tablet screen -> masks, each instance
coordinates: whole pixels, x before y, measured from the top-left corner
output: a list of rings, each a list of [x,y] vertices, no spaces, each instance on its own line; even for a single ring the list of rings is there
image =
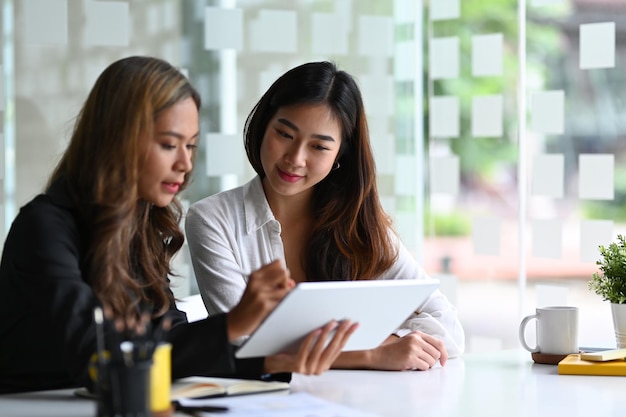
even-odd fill
[[[331,320],[349,320],[360,323],[344,347],[343,351],[372,349],[378,346],[420,306],[439,285],[439,281],[434,279],[384,280],[304,282],[297,285],[266,318],[257,329],[242,345],[236,352],[236,357],[243,358],[273,355],[282,352],[295,352],[301,342],[310,332],[323,326]]]

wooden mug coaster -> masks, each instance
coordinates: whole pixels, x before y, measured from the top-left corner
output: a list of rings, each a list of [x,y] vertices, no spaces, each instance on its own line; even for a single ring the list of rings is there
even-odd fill
[[[540,364],[558,365],[559,362],[569,355],[567,354],[549,354],[538,352],[530,354],[534,362]]]

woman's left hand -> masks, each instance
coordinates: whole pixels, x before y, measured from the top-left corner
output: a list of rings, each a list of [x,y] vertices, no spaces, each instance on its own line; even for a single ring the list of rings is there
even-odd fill
[[[401,338],[392,336],[378,347],[371,351],[371,362],[370,366],[375,369],[388,370],[426,370],[432,368],[438,360],[443,367],[448,359],[448,355],[445,347],[443,341],[425,333],[418,331],[414,331]]]
[[[266,357],[265,362],[266,373],[290,372],[318,375],[328,370],[339,355],[349,338],[359,325],[346,320],[340,323],[333,321],[326,324],[323,328],[309,333],[300,346],[296,354],[281,353],[273,356]],[[333,330],[332,338],[328,341]]]

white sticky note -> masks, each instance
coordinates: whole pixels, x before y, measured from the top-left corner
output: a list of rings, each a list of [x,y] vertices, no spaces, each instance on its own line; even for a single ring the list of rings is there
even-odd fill
[[[409,180],[395,180],[395,190],[396,195],[407,196],[415,196],[417,188],[414,179],[416,178],[418,165],[414,155],[397,155],[394,174],[396,179],[411,179]]]
[[[569,289],[566,285],[559,285],[537,284],[535,288],[536,292],[536,307],[555,306],[562,306],[569,305],[568,299]]]
[[[257,17],[249,24],[249,35],[248,40],[251,51],[265,53],[296,53],[298,44],[297,15],[295,11],[287,10],[260,10]]]
[[[610,200],[614,199],[614,155],[610,154],[579,154],[579,198],[583,199],[600,200]]]
[[[311,27],[312,35],[311,40],[313,53],[321,55],[343,55],[348,53],[348,34],[341,15],[326,13],[312,13],[311,18]]]
[[[536,133],[551,134],[562,134],[564,131],[564,92],[561,90],[555,90],[553,91],[542,91],[533,93],[531,100],[531,127]]]
[[[500,221],[498,218],[484,216],[482,217],[475,217],[472,222],[472,239],[475,254],[490,255],[498,256],[500,252],[500,240],[501,242]]]
[[[452,96],[435,96],[431,98],[429,115],[430,119],[430,136],[433,138],[455,138],[459,136],[459,101],[458,97]]]
[[[394,29],[392,17],[378,16],[359,16],[358,21],[358,50],[361,55],[368,56],[391,57],[393,50],[393,45]]]
[[[502,75],[503,61],[503,37],[502,33],[489,34],[476,35],[472,37],[472,76],[498,76]]]
[[[566,0],[531,0],[531,6],[536,6],[534,7],[540,6],[544,6],[562,3]]]
[[[130,43],[130,25],[129,4],[110,1],[93,1],[85,3],[85,12],[86,20],[84,36],[86,45],[95,46],[128,46]]]
[[[394,13],[394,20],[396,24],[400,24],[411,23],[415,22],[416,14],[416,6],[422,7],[419,3],[414,0],[394,0],[393,15]]]
[[[241,135],[229,135],[217,133],[207,133],[206,138],[206,176],[219,176],[227,174],[233,174],[242,177],[244,170],[243,164],[245,152]]]
[[[616,26],[615,22],[605,22],[601,23],[580,24],[580,30],[579,63],[581,69],[611,68],[615,67],[616,43]]]
[[[24,41],[28,44],[54,44],[63,45],[67,44],[68,36],[68,17],[67,0],[23,0],[24,26]]]
[[[532,223],[532,249],[533,256],[542,258],[559,259],[562,257],[562,222],[557,219],[535,219]]]
[[[606,247],[612,242],[613,236],[613,222],[609,220],[582,220],[580,227],[580,260],[583,262],[590,262],[594,263],[601,258],[600,252],[598,247],[601,245]]]
[[[445,194],[453,196],[457,195],[459,190],[460,174],[460,162],[458,156],[454,155],[448,156],[430,157],[430,189],[431,194]]]
[[[392,76],[388,74],[374,75],[367,74],[359,77],[359,82],[367,114],[382,115],[386,115],[390,116],[394,114],[394,103],[393,98],[394,84],[394,80]]]
[[[258,87],[259,89],[257,93],[258,97],[261,97],[273,83],[291,67],[285,67],[281,65],[273,64],[262,71],[260,71],[258,78],[259,78]]]
[[[229,49],[239,51],[243,50],[243,11],[240,9],[225,9],[217,7],[205,7],[204,12],[204,46],[205,50],[216,50]]]
[[[5,175],[5,153],[4,134],[0,132],[0,180],[3,180]],[[0,205],[2,205],[2,197],[5,193],[0,193]],[[0,187],[0,189],[4,189],[2,188]]]
[[[1,84],[0,82],[0,111],[4,111],[5,109],[6,102],[5,91],[5,85],[3,81]],[[3,67],[4,66],[0,65],[0,74],[4,74]],[[0,148],[0,149],[4,149],[2,148]]]
[[[389,213],[395,213],[394,218],[395,229],[398,230],[398,233],[404,245],[410,250],[415,250],[418,245],[418,239],[416,231],[418,227],[417,222],[417,216],[413,213],[409,212],[397,211],[397,208],[393,207],[396,211],[385,211]]]
[[[435,0],[430,2],[430,19],[433,21],[442,20],[457,19],[460,15],[460,0]]]
[[[532,196],[543,196],[555,198],[562,198],[564,194],[564,155],[560,154],[539,154],[534,157],[532,169],[531,192]]]
[[[472,98],[472,123],[471,128],[473,137],[501,137],[503,134],[503,97],[500,95],[494,95],[490,96],[478,96]]]
[[[394,137],[389,131],[389,121],[388,117],[380,115],[368,115],[368,125],[370,136],[372,149],[375,157],[376,162],[377,174],[395,174],[395,165],[396,149]]]
[[[398,81],[408,81],[412,82],[415,80],[417,72],[417,58],[416,53],[417,51],[414,40],[407,42],[396,42],[395,47],[395,52],[394,56],[395,62],[393,67],[395,80]]]
[[[458,78],[459,74],[459,37],[442,37],[440,38],[432,38],[430,44],[430,76],[432,80],[441,79],[445,79]]]

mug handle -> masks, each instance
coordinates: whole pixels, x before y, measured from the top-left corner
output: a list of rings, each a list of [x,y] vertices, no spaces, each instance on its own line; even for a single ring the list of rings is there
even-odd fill
[[[528,351],[532,353],[536,353],[539,352],[539,348],[540,347],[536,346],[532,349],[527,343],[525,339],[525,334],[526,326],[529,321],[533,319],[537,319],[537,315],[535,314],[524,317],[520,324],[519,329],[519,340],[522,346]]]

